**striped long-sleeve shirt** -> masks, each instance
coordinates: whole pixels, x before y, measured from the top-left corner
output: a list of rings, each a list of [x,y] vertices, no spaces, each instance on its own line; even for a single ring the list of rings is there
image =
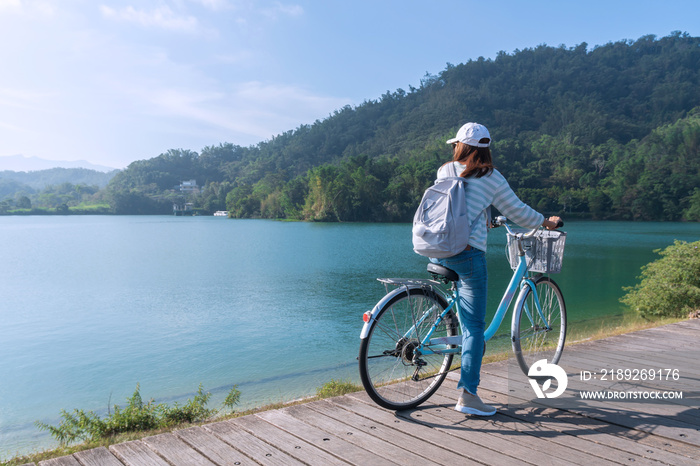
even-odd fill
[[[494,169],[491,174],[478,178],[467,178],[466,194],[467,200],[467,213],[469,220],[473,225],[470,238],[468,244],[483,251],[487,250],[487,227],[488,217],[487,210],[491,204],[510,220],[525,228],[535,228],[542,224],[544,216],[533,209],[519,199],[510,187],[508,183],[501,173]],[[452,176],[463,171],[465,167],[457,162],[453,162],[443,165],[438,171],[438,179]],[[482,220],[475,220],[480,216]]]

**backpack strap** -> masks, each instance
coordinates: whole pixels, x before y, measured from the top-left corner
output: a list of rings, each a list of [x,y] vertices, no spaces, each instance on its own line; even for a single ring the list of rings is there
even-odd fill
[[[467,180],[462,177],[459,176],[455,177],[449,177],[439,178],[434,181],[434,185],[444,181],[452,181],[452,180],[456,181],[460,181],[466,184]]]

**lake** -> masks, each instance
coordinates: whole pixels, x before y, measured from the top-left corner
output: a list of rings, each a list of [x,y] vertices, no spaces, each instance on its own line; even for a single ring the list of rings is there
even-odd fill
[[[235,383],[242,393],[240,409],[314,394],[317,388],[332,379],[350,379],[359,383],[356,361],[363,314],[386,292],[376,277],[427,277],[425,259],[412,252],[409,224],[329,224],[228,219],[213,217],[126,216],[39,216],[0,218],[0,459],[57,444],[33,425],[36,420],[58,425],[60,410],[82,409],[105,413],[109,405],[122,404],[140,383],[142,397],[160,402],[182,402],[195,393],[200,383],[213,395],[210,406],[216,407]],[[659,257],[652,252],[678,240],[695,241],[700,238],[700,223],[569,222],[563,229],[568,232],[563,272],[555,277],[566,297],[570,331],[580,335],[621,319],[625,310],[618,302],[623,287],[635,284],[641,266]],[[489,269],[489,308],[492,314],[511,273],[504,255],[505,230],[491,231],[487,257]],[[509,315],[498,336],[489,343],[489,351],[508,349]]]

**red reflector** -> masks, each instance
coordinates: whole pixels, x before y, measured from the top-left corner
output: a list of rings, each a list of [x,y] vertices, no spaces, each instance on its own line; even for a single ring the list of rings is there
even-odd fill
[[[366,323],[370,321],[370,317],[371,313],[369,312],[367,312],[363,314],[363,321]]]

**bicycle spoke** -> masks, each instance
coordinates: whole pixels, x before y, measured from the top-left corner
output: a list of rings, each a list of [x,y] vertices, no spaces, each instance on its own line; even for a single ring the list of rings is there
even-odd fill
[[[557,363],[561,355],[565,341],[566,325],[566,309],[558,286],[549,277],[541,277],[535,283],[535,293],[529,286],[523,289],[524,294],[520,306],[514,311],[513,330],[513,349],[522,370],[527,373],[532,364],[541,359],[546,359],[551,363]]]
[[[432,331],[432,337],[451,336],[455,333],[452,314],[438,323],[435,322],[446,305],[437,301],[435,295],[421,288],[416,288],[407,293],[400,293],[378,313],[368,338],[362,341],[360,355],[360,367],[363,383],[371,397],[381,405],[393,409],[404,409],[418,404],[427,399],[442,382],[452,360],[452,355],[425,352],[422,343]]]

